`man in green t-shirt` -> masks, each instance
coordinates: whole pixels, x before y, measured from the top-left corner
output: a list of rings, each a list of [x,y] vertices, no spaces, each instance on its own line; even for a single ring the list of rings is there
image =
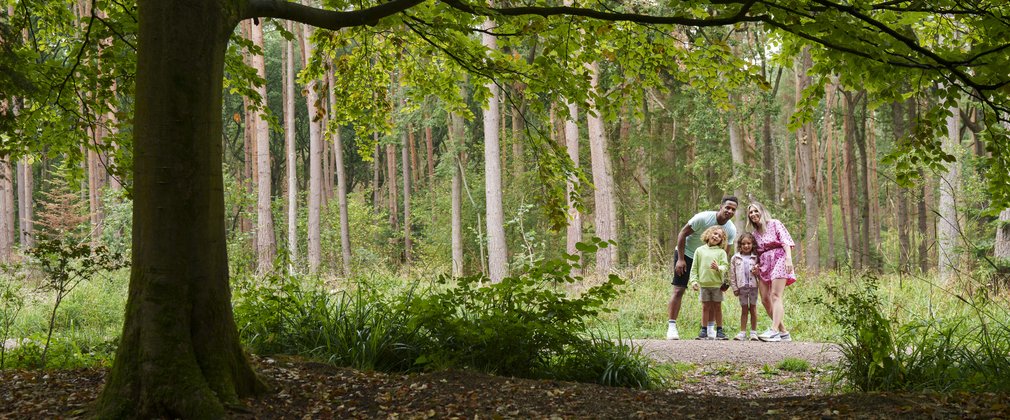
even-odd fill
[[[679,339],[679,335],[676,325],[676,320],[679,314],[683,296],[687,287],[695,250],[702,245],[701,236],[706,229],[712,226],[720,226],[726,231],[727,242],[731,248],[736,238],[736,228],[732,221],[738,206],[738,199],[734,196],[727,196],[722,199],[719,211],[703,211],[696,214],[683,226],[678,235],[677,250],[675,254],[673,284],[674,290],[668,305],[669,318],[668,322],[667,339]],[[719,313],[716,320],[719,327],[718,331],[721,333],[722,317]],[[720,339],[725,338],[725,334],[721,335]]]

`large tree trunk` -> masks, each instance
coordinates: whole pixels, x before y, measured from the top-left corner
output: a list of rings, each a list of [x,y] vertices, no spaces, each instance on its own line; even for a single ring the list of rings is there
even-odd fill
[[[332,138],[332,143],[333,155],[337,181],[335,194],[338,201],[340,218],[341,252],[343,275],[348,278],[352,275],[351,268],[351,251],[350,247],[348,209],[347,194],[347,182],[343,154],[343,147],[341,129],[340,127],[333,127]],[[327,76],[331,86],[328,90],[328,100],[332,113],[336,104],[336,98],[334,89],[332,88],[334,77],[331,69]]]
[[[500,89],[493,81],[486,85],[490,92],[488,106],[483,115],[484,138],[486,218],[488,249],[488,268],[490,281],[497,284],[508,275],[507,250],[504,228],[502,196],[500,138]],[[489,19],[484,22],[482,38],[483,45],[492,51],[497,49],[497,39],[491,32],[495,30],[495,23]]]
[[[817,194],[817,173],[814,167],[815,161],[814,143],[816,142],[816,134],[812,123],[805,123],[797,130],[797,141],[800,158],[797,164],[805,206],[805,221],[804,256],[805,264],[810,271],[815,274],[819,271],[819,202]],[[797,106],[799,106],[800,93],[811,84],[811,77],[808,73],[812,66],[812,59],[808,48],[804,48],[800,58],[799,68],[796,77]]]
[[[1001,211],[999,218],[999,222],[996,231],[994,250],[994,257],[1000,265],[1005,275],[1007,270],[1005,267],[1010,264],[1010,208]]]
[[[257,217],[256,238],[257,272],[262,274],[271,270],[276,253],[274,226],[271,206],[272,200],[270,151],[269,144],[270,136],[268,122],[263,112],[267,105],[267,95],[266,84],[254,87],[261,99],[260,110],[255,111],[252,119],[255,130],[255,137],[256,141],[255,156],[257,171]],[[252,67],[260,78],[266,79],[265,60],[262,54],[251,54]],[[252,43],[262,49],[264,44],[262,25],[254,24],[251,29]]]
[[[310,138],[309,142],[309,179],[307,211],[307,251],[310,273],[316,273],[321,263],[321,243],[320,230],[323,187],[322,160],[322,130],[320,116],[323,112],[319,109],[320,97],[320,83],[317,79],[308,85],[306,99],[308,112],[310,120],[309,125]],[[313,29],[307,25],[302,25],[302,29],[299,34],[302,45],[303,64],[307,66],[309,58],[313,54],[312,47],[309,42]]]
[[[461,212],[462,196],[462,165],[460,159],[460,151],[463,147],[464,125],[462,116],[457,113],[452,113],[450,122],[451,150],[450,156],[453,172],[451,183],[451,237],[452,271],[453,277],[459,277],[463,275],[463,253]]]
[[[897,185],[896,210],[896,227],[898,231],[899,253],[899,258],[898,269],[899,273],[907,273],[910,269],[910,256],[911,249],[909,233],[909,228],[912,222],[909,217],[908,201],[906,188]],[[897,101],[892,104],[892,119],[894,130],[895,144],[903,142],[906,135],[906,115],[903,103]]]
[[[937,228],[938,270],[941,281],[946,282],[952,280],[955,276],[959,267],[957,254],[955,249],[959,242],[960,227],[955,197],[960,188],[960,161],[945,163],[945,172],[940,177]],[[943,137],[942,144],[944,151],[950,154],[956,154],[960,145],[960,124],[958,107],[950,108],[952,115],[947,117],[947,135]]]
[[[741,132],[740,122],[738,120],[738,116],[730,112],[727,116],[727,120],[730,148],[733,171],[735,174],[738,168],[744,168],[747,164],[745,154],[745,141]],[[737,217],[734,222],[738,231],[743,232],[744,218]],[[732,192],[739,199],[746,196],[742,187],[738,187]],[[731,102],[738,102],[736,95],[730,95]]]
[[[858,180],[855,168],[857,161],[855,155],[855,144],[858,140],[856,113],[858,104],[861,100],[862,92],[855,94],[849,91],[844,91],[845,109],[843,128],[844,134],[844,147],[842,177],[843,224],[845,228],[847,254],[851,266],[857,270],[863,268],[860,246],[857,201],[856,197]]]
[[[287,40],[285,46],[283,85],[286,168],[287,194],[287,235],[289,259],[289,272],[294,272],[294,267],[298,266],[297,207],[298,190],[297,181],[296,135],[295,114],[295,81],[294,50],[293,41]],[[289,22],[284,25],[289,32],[294,31],[294,25]]]
[[[222,77],[225,48],[235,23],[218,2],[186,0],[166,1],[140,0],[134,135],[134,197],[133,260],[125,322],[114,363],[96,407],[98,418],[222,418],[225,414],[223,406],[262,392],[264,387],[251,370],[240,345],[231,307],[226,247],[221,138]]]
[[[594,188],[594,205],[595,235],[604,241],[617,240],[616,221],[616,207],[614,199],[614,185],[609,148],[607,142],[606,134],[601,112],[596,106],[591,92],[589,104],[590,108],[587,114],[587,128],[589,139]],[[617,260],[617,244],[613,244],[597,251],[596,270],[599,275],[604,277],[610,273]],[[589,65],[591,89],[596,92],[599,88],[599,70],[598,63],[594,62]]]

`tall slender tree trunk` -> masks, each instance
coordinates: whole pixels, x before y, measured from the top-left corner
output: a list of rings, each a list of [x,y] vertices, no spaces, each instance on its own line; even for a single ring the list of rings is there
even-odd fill
[[[959,160],[954,162],[945,163],[945,172],[940,177],[937,228],[938,270],[941,281],[947,282],[954,279],[959,267],[957,254],[955,249],[959,243],[960,227],[959,218],[956,206],[956,192],[960,190],[961,177]],[[947,135],[943,137],[942,146],[945,152],[956,155],[961,143],[961,131],[958,108],[954,107],[949,110],[953,114],[947,117]]]
[[[35,242],[34,225],[34,212],[33,199],[34,185],[32,167],[27,158],[18,162],[17,173],[18,203],[18,207],[20,239],[21,246],[26,249],[34,247]]]
[[[403,192],[403,223],[404,245],[404,256],[406,264],[410,265],[412,261],[411,215],[411,196],[412,192],[411,187],[412,180],[411,161],[411,157],[408,149],[412,149],[412,141],[409,128],[406,133],[402,134],[403,145],[401,150],[402,164]]]
[[[797,141],[800,158],[797,164],[805,207],[805,221],[804,256],[805,266],[815,274],[819,271],[819,218],[820,214],[817,190],[817,173],[814,167],[815,159],[814,144],[817,138],[814,130],[813,123],[805,123],[797,131]],[[799,59],[799,68],[796,74],[797,108],[799,105],[800,93],[811,84],[811,77],[808,73],[812,66],[812,59],[809,51],[809,47],[805,47]]]
[[[730,113],[727,116],[727,120],[731,157],[733,165],[733,172],[736,173],[738,168],[744,168],[747,164],[745,154],[745,141],[743,137],[737,115]],[[738,217],[733,221],[738,231],[743,232],[743,218]],[[736,187],[733,193],[739,199],[745,196],[744,190],[740,187]],[[730,101],[736,103],[739,99],[735,95],[730,95]]]
[[[519,176],[525,172],[524,163],[524,139],[525,125],[523,121],[523,111],[524,106],[523,87],[521,83],[517,82],[514,86],[515,98],[515,102],[511,108],[512,114],[511,120],[512,128],[513,176]]]
[[[255,396],[266,389],[250,368],[242,349],[232,313],[226,248],[222,164],[222,87],[225,49],[235,23],[218,2],[182,0],[172,2],[140,0],[138,4],[139,25],[134,129],[133,247],[130,286],[123,329],[113,364],[95,409],[98,418],[224,418],[224,404],[237,404],[241,398]]]
[[[878,271],[882,270],[882,253],[880,236],[882,215],[880,210],[878,174],[877,169],[877,149],[876,144],[877,140],[875,119],[867,117],[867,127],[865,137],[866,142],[865,155],[865,164],[866,168],[864,174],[866,187],[866,214],[863,219],[868,220],[866,237],[863,241],[867,247],[870,267]]]
[[[609,148],[601,112],[596,106],[591,92],[589,103],[589,110],[587,114],[587,129],[589,138],[594,188],[595,207],[594,212],[596,236],[605,241],[613,241],[617,240],[616,213],[616,208],[613,189],[614,185]],[[601,276],[605,276],[610,273],[618,259],[617,244],[613,244],[597,251],[596,266],[597,273]],[[589,65],[591,89],[598,92],[599,86],[599,70],[598,63],[594,62]]]
[[[567,198],[568,220],[566,237],[567,241],[566,253],[579,256],[578,264],[580,268],[583,264],[583,254],[577,249],[576,244],[582,241],[582,214],[576,206],[574,198],[579,191],[578,178],[574,173],[567,178]],[[574,102],[567,103],[569,118],[564,121],[564,135],[566,151],[573,164],[573,168],[578,171],[580,166],[579,161],[579,144],[578,107]],[[573,269],[573,275],[582,275],[582,268]]]
[[[426,161],[427,175],[428,180],[427,183],[430,187],[434,185],[435,168],[434,163],[433,131],[431,125],[426,125],[425,130]]]
[[[453,167],[451,185],[451,237],[452,271],[453,277],[459,277],[463,275],[463,254],[461,205],[462,201],[462,166],[460,158],[460,151],[463,147],[464,127],[462,115],[453,112],[450,117],[450,125],[451,149],[450,158]]]
[[[835,258],[835,242],[833,205],[834,195],[833,189],[835,168],[834,169],[835,125],[835,95],[837,91],[837,85],[833,83],[829,85],[826,97],[825,125],[824,130],[826,138],[825,142],[826,148],[826,163],[824,172],[823,195],[822,203],[826,225],[827,242],[825,266],[831,269],[837,268]]]
[[[352,273],[351,268],[351,247],[349,233],[349,227],[346,172],[344,163],[341,127],[335,126],[332,130],[333,165],[335,170],[337,183],[335,192],[338,202],[340,219],[339,223],[341,246],[341,254],[343,273],[344,277],[350,277]],[[334,75],[331,67],[327,74],[327,78],[331,87],[328,91],[328,99],[331,115],[335,112],[336,102],[336,95],[333,87]]]
[[[373,211],[378,212],[382,207],[382,191],[380,183],[380,178],[382,159],[381,147],[378,143],[379,139],[378,132],[373,133],[373,134],[373,140],[376,146],[373,151],[372,168],[373,172],[372,185],[372,203]]]
[[[507,248],[505,237],[502,197],[501,163],[500,142],[500,93],[499,88],[493,81],[486,85],[490,92],[487,108],[483,114],[484,136],[486,218],[488,248],[488,265],[489,277],[492,283],[498,283],[508,275]],[[495,23],[488,18],[483,25],[482,44],[490,50],[497,50],[497,39],[492,33],[495,29]]]
[[[1001,273],[1005,276],[1010,273],[1010,246],[1010,207],[1001,211],[999,217],[999,223],[997,226],[994,244],[994,257],[999,264]]]
[[[295,61],[293,40],[284,41],[285,47],[283,61],[284,68],[283,81],[283,92],[284,114],[287,199],[287,235],[289,263],[289,273],[294,273],[299,257],[298,249],[297,222],[298,198],[297,171],[295,107]],[[285,22],[285,28],[290,32],[294,32],[294,25],[290,22]]]
[[[308,83],[306,100],[308,112],[310,117],[309,128],[310,135],[309,144],[309,181],[307,211],[307,243],[308,249],[307,254],[309,265],[310,273],[316,273],[321,263],[321,243],[320,230],[323,187],[322,160],[323,147],[321,122],[319,118],[323,111],[319,109],[320,99],[320,83],[317,79]],[[309,41],[314,30],[307,25],[302,25],[301,38],[303,57],[303,65],[308,65],[309,58],[313,53],[312,47]]]
[[[843,169],[844,186],[843,191],[843,218],[845,223],[847,251],[852,268],[859,270],[863,268],[862,250],[860,248],[859,222],[856,196],[858,180],[855,167],[857,161],[855,155],[855,145],[858,141],[857,122],[856,117],[858,104],[861,100],[862,92],[855,94],[849,91],[844,91],[845,105]]]
[[[392,230],[396,231],[399,230],[399,215],[398,217],[399,208],[396,175],[396,161],[395,144],[386,144],[386,178],[389,215],[389,222]]]
[[[907,189],[900,186],[896,186],[897,191],[896,204],[896,226],[898,234],[899,250],[899,256],[898,271],[901,273],[907,273],[910,269],[910,265],[911,247],[909,233],[909,228],[911,224],[909,213],[907,193]],[[906,134],[906,114],[903,103],[897,101],[892,104],[892,120],[894,128],[895,143],[898,144],[904,141]]]
[[[252,121],[255,128],[256,138],[255,158],[257,167],[257,221],[256,234],[257,272],[262,274],[271,270],[276,253],[276,245],[272,210],[271,189],[271,170],[269,140],[270,135],[268,122],[263,111],[266,107],[267,95],[266,84],[253,87],[262,99],[261,109],[254,112]],[[260,54],[251,54],[252,67],[260,78],[266,79],[266,71],[264,57]],[[251,28],[252,41],[254,45],[262,49],[264,45],[262,25],[254,24]]]
[[[15,243],[15,223],[14,217],[15,202],[14,204],[15,195],[11,164],[8,156],[2,156],[0,159],[0,262],[8,262],[12,254]]]

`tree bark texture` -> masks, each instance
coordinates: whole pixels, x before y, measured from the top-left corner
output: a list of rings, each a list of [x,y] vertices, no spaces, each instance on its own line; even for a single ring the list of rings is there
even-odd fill
[[[910,241],[909,228],[912,222],[909,213],[907,192],[906,188],[900,186],[896,186],[897,191],[896,198],[896,226],[898,235],[899,249],[899,254],[898,271],[901,273],[908,273],[910,269],[911,245]],[[895,142],[897,144],[903,141],[906,134],[906,126],[905,121],[906,115],[903,102],[894,102],[892,105],[892,118]]]
[[[298,198],[297,170],[295,109],[295,62],[293,41],[287,40],[285,44],[283,87],[284,109],[285,145],[287,196],[287,235],[289,259],[289,271],[293,272],[298,263],[298,251],[297,220]],[[288,21],[285,26],[289,32],[294,32],[294,25]]]
[[[994,256],[996,259],[1004,264],[1010,264],[1010,208],[1001,211],[995,237]]]
[[[265,389],[244,358],[231,308],[226,247],[222,153],[222,82],[225,48],[236,22],[218,2],[191,0],[162,1],[140,0],[134,135],[134,161],[133,260],[124,327],[114,361],[95,409],[99,418],[224,418],[224,404],[237,403],[240,398],[258,395]]]
[[[489,277],[492,283],[498,283],[508,275],[507,248],[505,237],[502,195],[500,136],[500,88],[492,81],[486,85],[491,93],[488,102],[488,106],[483,115],[484,135],[485,181],[486,217],[488,248],[488,265]],[[492,33],[496,25],[489,19],[484,22],[483,27],[482,42],[485,47],[491,50],[497,50],[497,39]]]
[[[594,188],[595,209],[594,213],[596,236],[605,241],[616,241],[617,237],[616,216],[616,207],[614,197],[614,185],[612,167],[609,148],[601,112],[596,106],[593,97],[599,88],[599,68],[598,63],[594,62],[589,65],[591,89],[587,119],[587,130],[589,139]],[[612,244],[597,251],[596,268],[597,273],[602,277],[608,276],[618,259],[617,244]]]
[[[957,253],[955,249],[959,243],[960,231],[960,226],[956,202],[956,194],[960,187],[961,180],[960,161],[944,163],[945,173],[941,174],[939,184],[939,197],[937,227],[938,269],[940,280],[944,282],[951,281],[956,275],[959,267]],[[953,114],[947,118],[947,135],[943,137],[942,146],[945,152],[956,155],[960,146],[960,130],[959,111],[956,107],[949,110]]]
[[[269,140],[270,140],[269,126],[263,110],[266,108],[267,94],[266,84],[254,87],[261,99],[260,109],[254,111],[252,120],[255,128],[255,137],[256,141],[255,156],[257,171],[257,217],[256,238],[257,272],[261,274],[271,271],[276,254],[276,247],[272,208],[271,168]],[[260,78],[266,79],[266,70],[264,57],[260,54],[251,54],[252,67]],[[255,24],[251,26],[252,43],[262,49],[264,48],[263,28],[261,24]]]
[[[34,207],[33,202],[34,184],[32,167],[27,159],[22,159],[18,164],[17,172],[18,204],[18,209],[20,233],[20,241],[22,248],[28,249],[33,247],[35,243],[34,222]]]
[[[341,243],[341,258],[344,277],[350,277],[352,274],[351,262],[352,262],[349,228],[346,169],[344,164],[342,135],[340,127],[332,127],[332,145],[334,162],[333,163],[337,180],[335,194],[338,201],[340,219],[339,223],[340,227]],[[328,91],[328,100],[332,113],[336,103],[335,91],[332,88],[332,82],[334,78],[331,69],[328,78],[331,82],[331,87]]]
[[[322,161],[323,155],[321,117],[323,111],[319,108],[321,83],[317,79],[310,82],[306,89],[307,93],[306,99],[309,118],[309,157],[308,166],[309,178],[307,210],[307,256],[309,264],[310,273],[316,273],[321,263],[321,243],[320,230],[323,187]],[[303,57],[303,65],[307,66],[309,57],[313,54],[312,47],[309,42],[313,29],[307,25],[302,25],[301,38]]]
[[[835,95],[837,91],[837,87],[833,82],[828,88],[826,95],[825,125],[824,130],[826,139],[824,143],[826,147],[826,162],[824,170],[823,195],[822,206],[826,223],[827,251],[825,266],[831,269],[836,269],[835,250],[834,213],[833,214],[834,193],[833,189],[835,168],[834,162],[835,136]]]
[[[389,220],[391,229],[395,231],[399,230],[399,215],[398,217],[399,208],[396,177],[396,161],[395,144],[387,144],[386,147],[386,179],[388,198]]]
[[[401,148],[403,188],[403,223],[404,245],[404,258],[407,265],[411,265],[412,259],[411,217],[411,196],[412,192],[411,187],[412,182],[411,161],[411,157],[408,149],[411,149],[412,139],[409,130],[401,135],[401,139],[403,142],[403,147]]]
[[[10,160],[8,156],[2,156],[0,159],[0,262],[5,262],[9,261],[12,254],[15,243],[15,227],[14,210],[16,205],[14,202],[15,196],[13,178]]]
[[[464,129],[463,117],[457,113],[452,113],[450,117],[450,132],[452,147],[452,151],[449,158],[453,167],[451,185],[451,239],[452,271],[453,277],[461,277],[463,273],[463,253],[461,212],[462,196],[462,166],[459,154],[463,147]]]
[[[819,270],[819,219],[820,213],[817,186],[817,172],[814,166],[816,160],[815,145],[817,138],[814,130],[813,123],[805,123],[797,131],[797,144],[800,157],[797,166],[804,201],[805,219],[805,230],[803,251],[805,264],[810,271],[816,274]],[[805,47],[799,59],[799,68],[796,74],[797,107],[798,106],[801,92],[811,85],[811,77],[808,73],[812,66],[812,60],[808,47]]]
[[[583,254],[577,249],[576,244],[582,241],[582,214],[576,206],[575,198],[579,191],[578,178],[575,174],[568,177],[567,185],[568,215],[569,219],[566,233],[567,243],[566,253],[579,256],[578,264],[580,268],[583,264]],[[574,103],[567,103],[569,118],[564,121],[564,137],[566,150],[575,170],[579,171],[579,145],[578,106]],[[582,268],[573,269],[573,275],[581,275]]]

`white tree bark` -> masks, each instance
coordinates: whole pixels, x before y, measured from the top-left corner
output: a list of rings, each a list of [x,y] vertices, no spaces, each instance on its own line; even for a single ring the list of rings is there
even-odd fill
[[[295,85],[294,46],[292,41],[286,41],[285,45],[283,86],[284,108],[285,148],[287,195],[287,234],[289,261],[289,273],[293,274],[298,260],[297,216],[298,202],[297,204],[298,190],[297,181],[295,106]],[[285,28],[289,31],[293,31],[294,25],[288,21]]]
[[[310,273],[317,273],[321,260],[320,217],[322,186],[322,130],[317,119],[320,112],[317,105],[319,101],[319,81],[311,81],[308,87],[307,102],[310,119],[309,178],[308,211],[308,257]],[[308,65],[308,59],[312,54],[312,46],[308,43],[312,33],[312,28],[306,25],[302,25],[301,40],[303,47],[304,64]]]
[[[488,264],[489,278],[495,284],[508,276],[507,253],[507,247],[505,239],[502,197],[501,165],[500,154],[500,119],[499,88],[494,82],[490,82],[487,87],[492,92],[483,116],[484,132],[485,185],[486,197],[486,220],[488,244]],[[492,50],[497,50],[497,41],[495,36],[490,33],[495,29],[494,23],[490,19],[485,21],[483,27],[485,31],[482,36],[483,45]]]
[[[0,262],[5,262],[9,261],[13,250],[15,237],[14,216],[15,205],[14,201],[15,197],[11,166],[8,155],[0,158]]]
[[[34,231],[33,202],[33,197],[34,185],[32,167],[27,159],[22,159],[18,164],[17,170],[18,206],[19,224],[21,246],[26,249],[33,247],[35,242]]]
[[[256,141],[255,156],[257,167],[257,224],[256,230],[257,272],[262,274],[271,271],[276,253],[273,218],[271,208],[271,169],[269,149],[269,126],[264,114],[266,106],[267,96],[266,84],[254,87],[261,99],[261,109],[253,114],[253,121]],[[265,63],[263,55],[253,53],[251,57],[252,66],[260,78],[266,79]],[[262,49],[264,45],[263,31],[262,24],[253,24],[251,32],[253,44]]]
[[[589,137],[592,169],[593,175],[595,207],[594,215],[596,231],[596,236],[605,241],[617,240],[616,219],[616,208],[613,189],[614,184],[610,157],[604,125],[602,117],[596,108],[593,97],[599,88],[599,72],[598,63],[594,62],[589,65],[591,81],[591,90],[589,104],[590,108],[587,117],[587,129]],[[596,270],[600,276],[608,275],[617,261],[617,245],[612,245],[597,251]]]
[[[340,127],[332,127],[332,144],[335,169],[337,178],[336,193],[339,207],[340,217],[341,252],[343,271],[344,277],[350,277],[352,274],[348,211],[346,177],[343,155],[343,147]],[[333,111],[336,105],[335,91],[332,87],[334,78],[332,67],[327,75],[329,83],[328,96],[331,112]]]
[[[464,125],[462,116],[457,113],[453,113],[450,118],[451,153],[449,155],[452,161],[453,173],[451,184],[451,237],[452,271],[453,277],[461,277],[463,273],[463,252],[461,215],[462,193],[462,170],[459,155],[463,147]]]
[[[951,281],[954,277],[959,264],[955,249],[959,241],[960,227],[955,199],[956,193],[960,188],[960,161],[945,163],[945,173],[940,176],[938,213],[937,222],[938,269],[941,281]],[[947,118],[947,134],[942,141],[942,146],[944,151],[951,154],[956,154],[960,144],[960,130],[959,109],[955,107],[950,109],[952,115]]]

